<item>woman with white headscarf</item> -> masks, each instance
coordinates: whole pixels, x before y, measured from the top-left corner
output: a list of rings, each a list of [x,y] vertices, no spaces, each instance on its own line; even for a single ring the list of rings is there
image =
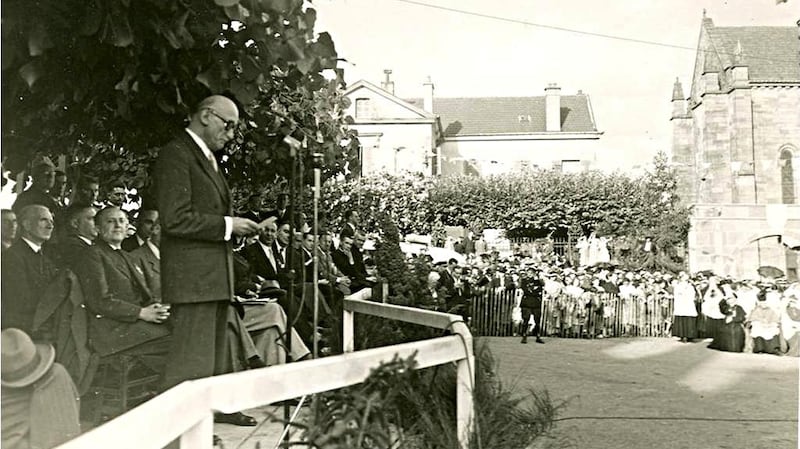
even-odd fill
[[[702,304],[701,308],[703,316],[705,317],[704,322],[705,337],[715,339],[720,328],[724,322],[725,316],[720,309],[720,302],[724,301],[724,295],[718,285],[718,279],[712,276],[709,280],[708,288],[703,296]]]
[[[673,288],[674,303],[672,335],[679,338],[681,342],[689,342],[697,337],[697,332],[696,323],[697,312],[695,304],[696,290],[689,281],[689,277],[686,272],[681,272]]]

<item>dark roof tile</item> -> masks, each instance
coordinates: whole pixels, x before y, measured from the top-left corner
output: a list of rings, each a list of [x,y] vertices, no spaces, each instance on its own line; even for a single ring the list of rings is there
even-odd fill
[[[434,98],[433,112],[440,116],[445,136],[527,133],[545,133],[545,96],[537,97],[494,97],[472,98]],[[587,95],[561,95],[561,116],[562,132],[595,132],[596,128]]]
[[[749,67],[749,78],[754,81],[766,81],[793,82],[800,81],[800,40],[798,39],[796,27],[783,27],[754,26],[750,27],[708,27],[709,35],[718,54],[718,58],[714,55],[715,62],[706,58],[706,70],[719,70],[720,61],[723,68],[729,66],[734,57],[738,43],[741,43],[742,55],[742,63]]]

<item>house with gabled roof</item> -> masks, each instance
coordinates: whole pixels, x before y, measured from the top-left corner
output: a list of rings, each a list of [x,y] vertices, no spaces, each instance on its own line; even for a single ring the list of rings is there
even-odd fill
[[[347,114],[354,118],[354,123],[349,126],[357,131],[360,144],[360,172],[365,175],[382,172],[395,173],[408,172],[432,175],[438,174],[437,150],[442,140],[442,130],[440,122],[436,115],[402,99],[394,95],[394,89],[389,77],[391,71],[387,70],[385,82],[379,87],[364,80],[359,81],[348,87],[344,93],[351,101]]]
[[[380,87],[363,80],[356,82],[344,92],[351,101],[348,113],[356,119],[352,127],[358,131],[361,148],[361,173],[410,171],[430,175],[491,175],[519,170],[555,168],[569,172],[594,168],[599,140],[603,133],[597,129],[589,97],[580,91],[574,95],[562,95],[559,87],[554,84],[546,86],[544,96],[513,97],[434,98],[434,84],[429,80],[423,84],[423,98],[402,99],[394,95],[394,85],[390,78],[391,70],[384,70],[386,77]]]
[[[600,139],[603,133],[597,129],[589,96],[579,91],[574,95],[562,95],[558,85],[552,84],[545,88],[545,96],[513,97],[433,98],[433,112],[438,115],[444,128],[444,141],[441,147],[441,174],[469,174],[490,175],[522,170],[555,168],[567,172],[581,171],[594,168]]]
[[[800,25],[783,27],[753,26],[719,27],[703,14],[689,96],[685,96],[679,79],[673,87],[671,120],[673,129],[672,160],[679,174],[681,195],[686,203],[693,206],[688,246],[689,266],[693,271],[712,270],[718,274],[754,278],[759,266],[777,266],[791,279],[798,278],[798,252],[790,248],[800,245],[800,39]]]

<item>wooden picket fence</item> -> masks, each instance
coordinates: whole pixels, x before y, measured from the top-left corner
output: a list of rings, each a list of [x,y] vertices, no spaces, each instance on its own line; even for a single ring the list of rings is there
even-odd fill
[[[555,298],[545,298],[542,307],[542,335],[566,338],[641,337],[670,337],[673,312],[673,302],[671,297],[640,297],[624,298],[611,294],[585,294],[578,299],[563,294]],[[512,320],[513,310],[521,297],[519,290],[510,290],[495,288],[473,299],[471,306],[471,317],[470,326],[474,335],[487,336],[511,336],[521,333]]]
[[[514,335],[515,330],[511,318],[513,309],[516,302],[516,290],[509,290],[501,288],[496,288],[487,291],[479,297],[473,299],[471,306],[471,315],[470,327],[474,335],[489,336],[509,336]]]

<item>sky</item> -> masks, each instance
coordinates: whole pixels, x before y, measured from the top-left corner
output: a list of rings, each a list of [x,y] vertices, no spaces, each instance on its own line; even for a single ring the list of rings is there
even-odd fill
[[[590,97],[598,129],[604,132],[597,160],[601,168],[626,170],[649,163],[658,151],[669,152],[671,146],[670,101],[676,76],[683,84],[684,92],[688,94],[703,12],[718,26],[795,26],[800,16],[800,0],[778,4],[771,0],[415,0],[313,0],[318,13],[316,32],[329,31],[334,41],[348,85],[363,78],[379,86],[384,77],[383,69],[391,69],[396,94],[402,98],[422,97],[422,84],[429,76],[435,85],[435,97],[540,96],[548,83],[557,83],[565,96],[581,90]],[[536,26],[532,24],[666,44],[652,45]],[[522,24],[427,7],[414,2],[526,22]]]

